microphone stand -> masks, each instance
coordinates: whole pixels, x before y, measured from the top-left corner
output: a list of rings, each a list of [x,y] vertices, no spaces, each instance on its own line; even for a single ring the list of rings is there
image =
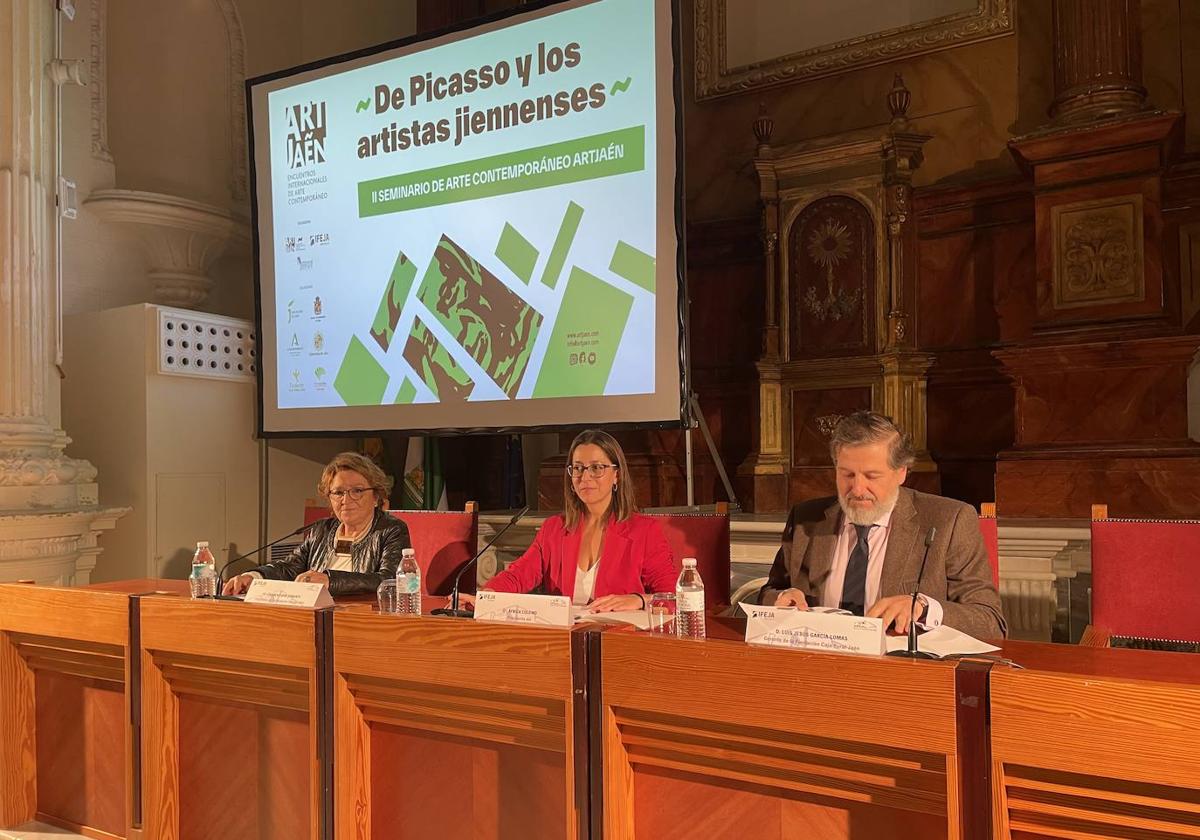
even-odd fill
[[[903,650],[889,651],[886,655],[916,659],[937,659],[936,654],[918,650],[916,619],[914,615],[919,593],[919,589],[931,547],[936,535],[936,527],[930,527],[925,539],[925,549],[917,581],[912,596],[907,644],[907,648]]]
[[[222,566],[218,576],[218,598],[225,583],[225,574],[229,567],[243,559],[245,559],[303,532],[318,522],[314,522],[307,525],[303,525],[289,533],[275,540],[243,554],[228,561]]]
[[[461,567],[454,580],[449,607],[438,608],[431,611],[430,615],[468,618],[473,616],[473,612],[459,607],[460,582],[466,570],[474,566],[484,553],[492,547],[504,533],[514,525],[531,509],[527,506],[516,514],[466,563]]]

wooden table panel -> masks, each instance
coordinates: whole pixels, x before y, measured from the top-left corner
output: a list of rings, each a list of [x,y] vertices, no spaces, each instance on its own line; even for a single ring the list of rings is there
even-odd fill
[[[1200,656],[1154,652],[1005,645],[1005,653],[1026,666],[1027,670],[998,667],[991,672],[991,717],[995,831],[998,838],[1046,837],[1108,837],[1149,838],[1200,837]]]
[[[395,840],[423,840],[434,835],[441,840],[477,840],[481,837],[530,838],[562,836],[554,831],[566,824],[566,798],[553,794],[566,788],[566,770],[561,753],[508,744],[480,743],[472,739],[417,734],[411,730],[384,725],[371,726],[372,782],[371,837]]]
[[[35,819],[98,837],[127,837],[132,831],[138,787],[134,777],[135,762],[130,710],[131,678],[129,671],[130,602],[129,593],[11,584],[0,585],[0,828],[16,826]]]
[[[575,769],[576,752],[587,748],[575,742],[576,705],[572,679],[572,631],[476,623],[468,620],[402,617],[339,608],[334,615],[335,805],[338,840],[366,840],[371,837],[508,838],[578,838],[588,803],[580,802]]]
[[[960,812],[954,664],[836,655],[755,647],[736,642],[679,640],[632,633],[608,633],[602,640],[602,678],[605,838],[712,837],[960,837]]]
[[[325,667],[319,651],[321,612],[222,601],[212,602],[166,597],[141,598],[142,694],[147,836],[163,840],[258,840],[323,836],[321,716],[329,713],[319,696]]]
[[[126,832],[126,757],[123,750],[110,747],[124,744],[127,721],[123,687],[115,690],[110,684],[52,672],[40,672],[36,676],[37,711],[36,715],[38,812],[55,816],[73,825],[90,827],[121,838]]]

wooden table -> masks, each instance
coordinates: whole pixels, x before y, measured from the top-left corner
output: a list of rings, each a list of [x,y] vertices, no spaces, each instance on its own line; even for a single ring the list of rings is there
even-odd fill
[[[222,601],[197,601],[155,596],[140,600],[141,696],[146,837],[156,840],[290,840],[330,837],[331,754],[328,691],[331,609],[316,611]]]
[[[602,718],[598,734],[603,746],[604,840],[692,838],[778,840],[785,838],[974,838],[972,818],[986,827],[985,668],[942,662],[915,661],[764,648],[720,638],[738,634],[710,617],[708,641],[692,641],[613,631],[602,636]]]
[[[78,589],[14,584],[0,585],[0,828],[12,828],[34,820],[93,836],[122,838],[140,836],[139,742],[134,724],[137,677],[136,639],[131,639],[131,596],[175,587],[175,582],[135,580]]]
[[[993,668],[990,681],[994,834],[999,840],[1051,837],[1076,838],[1200,838],[1200,655],[1011,642],[1004,645],[1004,654],[1026,669]]]
[[[338,609],[334,613],[335,806],[337,840],[436,838],[440,840],[522,838],[582,840],[589,836],[586,647],[588,636],[584,631],[478,623],[464,619],[383,615],[365,609]]]

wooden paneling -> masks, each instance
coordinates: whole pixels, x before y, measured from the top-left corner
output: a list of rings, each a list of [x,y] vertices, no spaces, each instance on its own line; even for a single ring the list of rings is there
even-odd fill
[[[960,837],[954,665],[922,663],[756,648],[735,642],[696,642],[614,633],[602,637],[605,838],[696,837],[716,838],[855,837]],[[904,697],[904,702],[886,702],[887,697]]]
[[[1000,840],[1011,837],[1132,838],[1200,837],[1200,732],[1195,723],[1200,717],[1200,663],[1194,655],[1079,648],[1069,664],[1061,652],[1040,650],[1050,646],[1008,645],[1005,651],[1029,670],[993,668],[990,686],[995,833]]]
[[[488,625],[456,620],[405,619],[359,611],[338,611],[334,617],[335,808],[338,840],[366,840],[372,836],[473,838],[579,838],[588,804],[579,801],[576,785],[576,757],[586,757],[586,745],[575,743],[575,698],[572,674],[572,633],[564,630]]]
[[[74,825],[97,829],[115,836],[124,836],[127,828],[126,815],[127,757],[123,748],[127,724],[124,688],[124,667],[120,668],[121,679],[116,684],[39,667],[35,670],[38,811]]]
[[[223,602],[199,602],[149,596],[141,601],[142,704],[147,836],[167,840],[320,837],[323,814],[319,742],[320,687],[316,623],[321,615],[307,610]],[[215,816],[217,809],[232,812]]]
[[[416,723],[401,727],[371,723],[372,786],[371,837],[418,840],[429,837],[434,826],[438,840],[476,840],[481,837],[511,838],[560,837],[567,818],[567,799],[557,793],[566,787],[563,753],[513,745],[418,732]]]
[[[791,466],[803,466],[833,467],[829,447],[830,432],[839,419],[856,411],[870,409],[872,404],[872,387],[826,387],[812,390],[796,389],[790,391],[792,434]]]
[[[293,710],[215,702],[181,691],[179,705],[180,837],[186,840],[225,840],[229,838],[258,838],[262,840],[289,840],[309,835],[307,810],[300,806],[310,798],[308,715]]]
[[[121,593],[7,584],[0,586],[0,829],[37,819],[100,837],[125,837],[130,830],[137,787],[133,778],[133,749],[128,704],[130,677],[126,670],[130,623],[129,596]]]

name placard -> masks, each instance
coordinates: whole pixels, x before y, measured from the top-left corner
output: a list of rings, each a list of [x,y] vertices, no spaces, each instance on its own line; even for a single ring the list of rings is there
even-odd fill
[[[752,644],[839,653],[882,655],[885,651],[885,637],[882,619],[813,610],[800,610],[788,607],[772,607],[743,604],[740,605],[747,615],[746,643]]]
[[[475,608],[475,620],[541,626],[570,627],[572,622],[570,598],[563,596],[556,596],[498,592],[483,590],[476,593]]]
[[[248,603],[315,609],[333,606],[333,600],[326,585],[319,583],[257,579],[251,583],[243,602]]]

